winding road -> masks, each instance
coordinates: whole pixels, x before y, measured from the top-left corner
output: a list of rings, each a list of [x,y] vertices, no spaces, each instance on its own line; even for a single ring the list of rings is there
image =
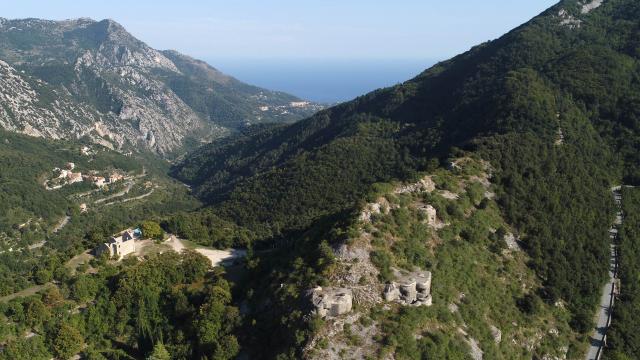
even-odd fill
[[[108,203],[103,204],[104,207],[119,203],[124,203],[132,201],[139,200],[143,199],[153,194],[155,191],[157,187],[155,187],[148,192],[139,196],[118,200]]]
[[[618,229],[622,222],[622,215],[621,204],[622,198],[621,191],[621,187],[614,187],[612,190],[616,204],[619,209],[614,226],[610,230],[611,245],[610,246],[610,260],[609,277],[607,282],[603,288],[597,315],[597,322],[590,338],[590,344],[585,360],[600,360],[606,341],[606,333],[610,325],[613,306],[614,302],[615,284],[617,273],[618,260],[617,253],[617,239]]]
[[[54,234],[57,233],[65,227],[69,222],[71,218],[71,217],[67,215],[59,221],[52,231]],[[35,244],[28,246],[28,249],[31,250],[37,249],[43,247],[47,242],[47,240],[43,240]]]
[[[127,181],[126,186],[125,184],[125,189],[119,192],[106,197],[95,201],[94,204],[99,204],[112,199],[116,198],[121,197],[129,193],[135,183],[132,181]]]

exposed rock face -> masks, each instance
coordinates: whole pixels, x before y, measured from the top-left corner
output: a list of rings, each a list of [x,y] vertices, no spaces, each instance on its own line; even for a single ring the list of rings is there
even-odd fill
[[[315,313],[322,317],[335,317],[349,313],[352,309],[353,295],[351,289],[341,288],[330,288],[324,289],[319,287],[310,291],[311,299]]]
[[[78,138],[86,136],[95,142],[116,149],[130,148],[151,150],[164,156],[181,149],[188,143],[210,140],[253,123],[268,121],[292,121],[300,119],[320,109],[314,104],[292,107],[300,100],[289,95],[249,86],[219,72],[203,62],[172,52],[157,51],[131,35],[119,24],[111,20],[95,21],[88,19],[50,21],[34,19],[10,20],[0,18],[0,97],[3,105],[0,109],[0,127],[30,135],[52,138]],[[280,109],[274,113],[262,113],[259,108],[265,105]]]
[[[398,188],[393,193],[399,194],[419,192],[431,192],[435,190],[435,184],[429,175],[416,183],[412,184],[405,185]]]
[[[558,17],[560,18],[560,25],[568,27],[572,29],[581,27],[582,22],[581,20],[576,18],[572,15],[565,9],[561,9],[558,13]]]
[[[7,102],[0,123],[4,128],[32,135],[53,138],[76,138],[88,136],[95,142],[120,150],[127,145],[132,147],[152,150],[160,154],[166,154],[183,146],[184,140],[192,133],[206,137],[223,133],[224,129],[202,119],[160,81],[153,78],[152,71],[178,72],[177,68],[169,59],[132,36],[120,25],[110,20],[98,22],[85,19],[58,22],[29,19],[29,20],[3,21],[0,27],[0,56],[21,68],[22,86],[14,88],[3,85],[0,96],[12,91],[22,102]],[[26,31],[34,34],[28,50],[17,50],[13,42],[13,33]],[[10,64],[2,63],[2,72],[18,73]],[[25,107],[28,102],[32,108]]]
[[[495,343],[498,344],[500,344],[502,340],[502,332],[495,326],[491,325],[490,328],[491,333]]]
[[[592,1],[584,3],[583,4],[581,9],[581,13],[583,14],[587,14],[593,10],[599,7],[603,4],[604,0],[592,0]]]
[[[604,0],[586,0],[578,2],[578,5],[580,5],[580,14],[571,14],[568,10],[563,8],[559,10],[557,15],[560,20],[560,25],[573,29],[580,28],[583,22],[583,20],[579,18],[583,15],[587,15],[592,11],[600,7],[604,2]]]
[[[512,251],[517,251],[521,250],[519,243],[518,245],[518,240],[514,234],[512,233],[508,233],[504,235],[504,240],[506,244],[508,249]]]
[[[468,333],[462,328],[458,328],[458,333],[463,336],[465,341],[469,347],[469,353],[470,357],[474,360],[483,360],[483,356],[484,352],[482,350],[479,345],[480,345],[478,341],[474,338],[470,337]]]
[[[76,62],[75,70],[80,74],[89,74],[93,77],[101,79],[114,78],[118,80],[109,82],[109,92],[120,105],[116,120],[120,123],[135,125],[125,129],[124,138],[119,141],[119,145],[125,141],[165,154],[181,147],[184,139],[191,133],[223,134],[225,130],[203,120],[185,103],[162,82],[151,77],[150,72],[154,70],[160,70],[177,72],[176,66],[155,50],[145,47],[145,51],[133,51],[127,48],[120,49],[114,44],[102,45],[96,54],[88,51]],[[110,127],[113,122],[105,122],[108,132],[114,132]],[[144,91],[141,97],[140,88]]]
[[[374,215],[379,214],[388,214],[391,208],[391,206],[387,199],[383,197],[377,200],[377,202],[367,204],[359,216],[359,220],[365,222],[371,222]]]
[[[381,212],[381,205],[378,203],[372,203],[374,204],[369,204],[362,212],[359,219],[361,221],[367,222],[371,222],[373,214],[380,214]]]
[[[426,271],[427,272],[415,272],[407,274],[402,274],[396,272],[399,279],[386,285],[384,292],[384,299],[388,302],[398,302],[404,305],[425,306],[432,306],[432,297],[430,293],[431,287],[432,276],[430,272]]]
[[[56,139],[62,138],[65,132],[72,132],[78,137],[90,134],[93,129],[93,123],[102,119],[90,107],[75,103],[71,98],[58,91],[52,91],[43,81],[31,79],[5,62],[0,60],[0,109],[0,124],[3,128],[32,136]],[[54,99],[47,106],[43,106],[40,101],[40,95],[45,92]]]
[[[430,226],[436,228],[440,227],[438,223],[437,212],[435,208],[431,205],[426,205],[421,207],[418,209],[426,213],[426,223]]]

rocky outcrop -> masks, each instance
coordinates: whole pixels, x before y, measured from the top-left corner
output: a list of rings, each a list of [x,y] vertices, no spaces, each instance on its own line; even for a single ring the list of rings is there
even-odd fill
[[[505,234],[503,239],[509,250],[514,251],[520,251],[521,249],[520,245],[519,244],[519,239],[512,233],[508,233],[506,234]]]
[[[386,198],[383,197],[379,199],[378,198],[377,202],[367,204],[362,211],[359,217],[359,221],[366,222],[371,222],[374,215],[381,214],[388,214],[392,207]]]
[[[396,194],[402,194],[420,192],[431,192],[435,190],[435,184],[429,175],[417,182],[412,184],[403,185],[397,188],[394,192]]]
[[[567,9],[563,8],[558,11],[557,15],[560,20],[560,25],[567,27],[571,29],[575,29],[580,28],[583,22],[579,17],[586,15],[598,8],[604,3],[604,0],[585,0],[578,3],[580,6],[580,14],[573,14],[569,11]]]
[[[384,299],[388,302],[397,302],[404,305],[423,306],[432,306],[431,285],[432,277],[431,273],[427,271],[423,272],[414,272],[406,274],[401,274],[397,271],[397,281],[388,283],[385,287],[384,292]]]
[[[491,333],[495,343],[498,344],[500,344],[502,340],[502,333],[500,329],[493,325],[491,325],[490,328]]]
[[[603,4],[604,0],[594,0],[583,3],[581,10],[582,15],[583,14],[587,14],[601,6]]]
[[[26,134],[32,136],[59,139],[70,133],[77,138],[87,135],[91,136],[94,123],[100,121],[101,117],[89,107],[75,102],[62,92],[51,89],[45,82],[30,78],[22,72],[20,72],[0,59],[0,126],[5,129]],[[44,92],[53,100],[46,104],[42,104],[41,97]]]
[[[319,287],[310,291],[311,302],[314,308],[312,312],[324,318],[327,317],[335,317],[349,313],[352,310],[353,296],[351,289],[341,288],[328,288],[324,289]]]
[[[423,212],[424,212],[426,219],[425,217],[425,222],[431,227],[436,228],[440,228],[442,224],[438,221],[437,214],[437,210],[431,205],[423,205],[417,209]]]
[[[565,9],[561,9],[558,13],[558,17],[560,18],[560,24],[561,26],[565,26],[571,29],[579,28],[581,26],[582,22],[581,20],[576,18]]]

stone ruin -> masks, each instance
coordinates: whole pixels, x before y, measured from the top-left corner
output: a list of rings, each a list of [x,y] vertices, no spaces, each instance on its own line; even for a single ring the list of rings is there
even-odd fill
[[[314,308],[313,313],[317,314],[323,318],[328,317],[336,317],[348,313],[352,310],[353,294],[351,289],[343,288],[329,288],[325,289],[318,287],[310,291],[311,300]]]
[[[414,272],[406,274],[403,274],[396,270],[396,276],[397,280],[386,285],[384,292],[384,299],[388,302],[397,302],[404,305],[421,306],[432,306],[431,285],[432,277],[431,272],[427,271]]]

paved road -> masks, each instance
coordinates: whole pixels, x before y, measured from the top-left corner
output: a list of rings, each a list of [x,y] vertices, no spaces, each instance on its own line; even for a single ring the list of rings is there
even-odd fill
[[[615,241],[617,234],[617,226],[621,225],[622,221],[622,214],[618,213],[614,227],[611,228],[610,233],[612,243],[610,246],[610,262],[609,277],[607,282],[603,288],[600,303],[597,314],[597,322],[590,338],[590,345],[585,360],[597,360],[599,355],[600,350],[604,344],[604,338],[609,325],[609,316],[612,310],[611,307],[613,303],[613,289],[615,278],[615,270],[617,262]],[[620,187],[612,189],[617,206],[620,208],[621,204],[621,196]]]
[[[139,200],[143,199],[153,194],[154,193],[156,188],[153,188],[152,190],[142,195],[130,198],[119,200],[114,201],[109,203],[105,203],[104,206],[109,206],[118,203],[124,203],[132,201]]]
[[[94,202],[95,204],[99,204],[112,199],[119,197],[121,197],[129,193],[132,188],[134,184],[134,182],[129,180],[126,184],[125,189],[115,194],[106,197],[101,199],[99,199]]]
[[[71,218],[70,216],[65,216],[54,228],[52,232],[57,233],[65,227],[69,222]],[[37,243],[29,246],[27,247],[31,250],[37,249],[42,247],[47,243],[47,239]]]
[[[20,291],[6,296],[0,297],[0,303],[6,303],[12,300],[17,298],[26,297],[34,295],[44,289],[49,287],[56,286],[51,283],[47,283],[43,285],[36,285]]]

